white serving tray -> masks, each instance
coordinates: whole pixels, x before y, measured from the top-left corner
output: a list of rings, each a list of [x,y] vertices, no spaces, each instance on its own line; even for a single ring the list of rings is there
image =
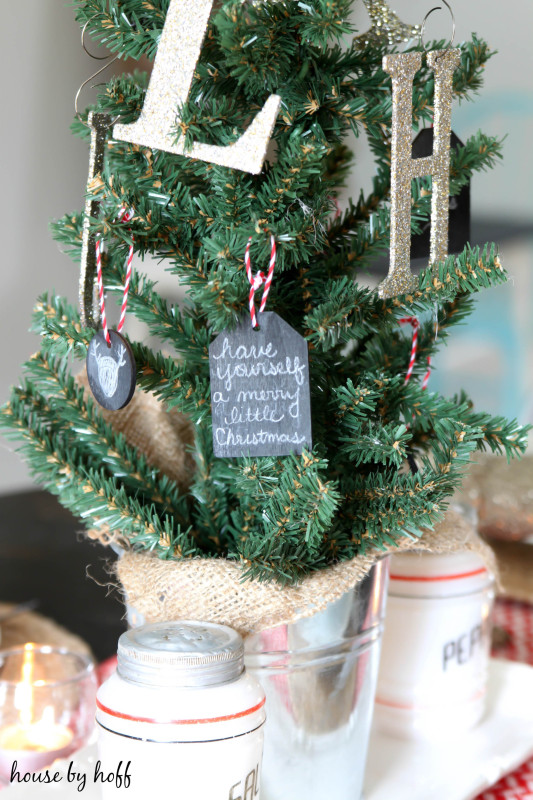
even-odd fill
[[[372,731],[365,784],[365,800],[471,800],[533,755],[533,667],[506,661],[491,660],[488,693],[488,707],[485,719],[473,730],[449,743],[438,742],[432,745],[424,742],[398,739]],[[12,785],[0,794],[1,800],[78,800],[101,800],[100,788],[92,782],[97,749],[91,744],[66,761],[57,761],[53,768],[65,776],[61,783],[49,785],[28,784]],[[83,792],[78,792],[75,783],[67,784],[66,773],[70,759],[74,761],[76,771],[87,773],[87,782]],[[126,788],[123,796],[127,800],[128,792]]]
[[[372,730],[365,782],[365,800],[473,800],[481,792],[518,767],[533,754],[533,666],[499,660],[490,660],[487,713],[476,728],[450,742],[431,743],[395,738]]]

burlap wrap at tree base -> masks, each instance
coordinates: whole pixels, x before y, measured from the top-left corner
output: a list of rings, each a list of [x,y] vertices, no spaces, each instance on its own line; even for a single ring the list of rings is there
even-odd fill
[[[207,620],[231,626],[245,636],[310,616],[322,610],[363,579],[384,552],[380,550],[374,550],[365,556],[361,556],[309,575],[296,586],[282,587],[278,584],[253,581],[242,582],[243,569],[239,564],[222,559],[193,559],[181,561],[163,561],[148,553],[125,552],[117,564],[117,573],[129,604],[149,622],[177,619],[192,619]],[[389,553],[410,550],[437,553],[448,553],[460,550],[468,550],[478,552],[492,572],[497,572],[492,550],[477,537],[471,525],[455,511],[449,511],[444,521],[432,531],[427,531],[421,539],[414,541],[405,537],[400,539],[397,547],[388,549]]]
[[[311,616],[339,598],[364,578],[378,559],[389,553],[410,550],[417,550],[434,553],[447,553],[463,550],[477,551],[492,571],[497,572],[491,549],[478,538],[471,524],[456,512],[449,510],[444,521],[432,531],[427,531],[421,539],[399,538],[398,546],[383,550],[373,549],[367,554],[309,575],[296,586],[282,587],[278,584],[242,580],[245,566],[225,559],[191,559],[180,561],[167,561],[147,552],[126,551],[118,561],[116,571],[128,603],[149,622],[183,619],[207,620],[231,626],[245,636]],[[137,391],[127,409],[116,412],[102,412],[107,421],[146,456],[148,462],[173,479],[183,491],[191,482],[195,461],[186,449],[194,440],[192,426],[183,415],[170,411],[150,394]],[[119,536],[103,528],[90,531],[89,535],[107,545],[113,543],[128,546]],[[79,381],[86,389],[87,383],[83,376],[78,376]]]

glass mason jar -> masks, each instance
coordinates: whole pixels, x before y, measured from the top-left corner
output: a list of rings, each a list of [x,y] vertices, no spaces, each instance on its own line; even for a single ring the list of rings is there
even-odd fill
[[[262,791],[264,800],[360,800],[361,796],[374,701],[386,596],[388,557],[377,563],[360,583],[321,611],[310,617],[265,631],[246,639],[246,666],[260,682],[266,691],[268,720],[266,725]]]
[[[174,800],[178,797],[208,800],[258,800],[262,753],[265,695],[258,682],[245,671],[243,642],[239,634],[227,627],[205,622],[170,622],[150,624],[128,631],[119,639],[117,672],[100,687],[97,697],[97,714],[99,763],[95,772],[95,783],[101,784],[104,799],[127,796],[131,800]]]
[[[455,734],[472,728],[481,718],[485,709],[490,643],[491,613],[494,597],[494,579],[479,555],[473,552],[464,551],[450,554],[406,553],[391,556],[391,563],[386,625],[384,633],[376,699],[376,722],[380,730],[391,734],[415,738],[432,737],[451,738]]]

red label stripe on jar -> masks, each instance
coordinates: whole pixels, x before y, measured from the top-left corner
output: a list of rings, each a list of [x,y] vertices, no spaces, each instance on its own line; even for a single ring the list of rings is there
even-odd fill
[[[484,567],[467,572],[456,574],[437,576],[426,576],[406,575],[390,574],[390,580],[394,580],[410,582],[425,582],[448,581],[470,578],[487,573],[489,571]]]
[[[375,704],[403,711],[422,711],[437,708],[436,704],[429,704],[403,703],[386,699],[376,695]],[[486,695],[486,687],[477,691],[469,697],[465,699],[461,698],[459,703],[454,704],[456,705],[475,702]]]
[[[165,720],[140,717],[131,715],[108,708],[97,699],[96,704],[98,709],[110,716],[129,721],[135,722],[166,725],[191,725],[223,722],[238,719],[252,714],[259,710],[264,706],[266,699],[264,699],[255,706],[238,713],[212,718],[197,719]]]

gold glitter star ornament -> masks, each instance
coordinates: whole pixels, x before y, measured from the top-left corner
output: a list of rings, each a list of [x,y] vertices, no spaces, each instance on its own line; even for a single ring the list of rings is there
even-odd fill
[[[176,130],[180,121],[178,108],[187,101],[209,20],[214,0],[171,0],[167,14],[142,112],[138,120],[130,124],[116,124],[112,133],[115,139],[201,160],[258,175],[261,171],[278,113],[281,99],[278,95],[271,95],[243,135],[235,142],[225,147],[195,142],[191,147],[186,149],[182,141],[176,142]]]

